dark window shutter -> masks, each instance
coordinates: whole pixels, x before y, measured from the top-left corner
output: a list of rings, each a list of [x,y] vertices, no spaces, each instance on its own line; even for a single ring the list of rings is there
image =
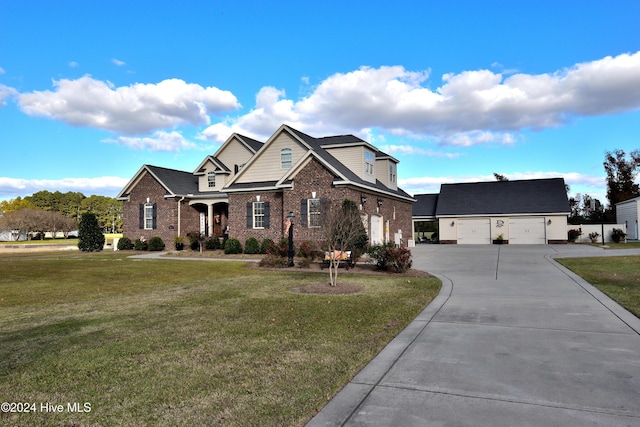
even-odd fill
[[[328,215],[329,200],[326,198],[321,198],[320,201],[320,207],[321,211],[320,216],[320,223],[325,226]]]
[[[143,229],[144,227],[144,204],[139,204],[139,229]]]
[[[264,202],[264,228],[270,228],[270,203],[268,202]]]
[[[152,212],[152,229],[156,229],[157,227],[157,204],[154,203],[153,205]]]
[[[246,209],[247,218],[246,219],[247,223],[247,228],[252,228],[253,224],[253,209],[252,204],[251,202],[247,202]]]
[[[301,199],[301,205],[300,203],[301,209],[300,207],[301,213],[301,219],[300,226],[303,227],[308,227],[308,203],[307,199]]]

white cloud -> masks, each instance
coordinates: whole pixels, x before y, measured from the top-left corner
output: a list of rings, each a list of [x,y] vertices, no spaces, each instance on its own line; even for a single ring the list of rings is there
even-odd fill
[[[6,99],[17,96],[18,92],[13,88],[0,84],[0,107],[6,105]]]
[[[0,200],[8,200],[29,195],[42,190],[69,192],[67,191],[81,192],[87,196],[94,194],[110,197],[115,197],[120,190],[128,183],[129,178],[124,178],[112,176],[102,176],[104,177],[86,178],[41,179],[27,179],[4,177],[0,177]]]
[[[89,75],[75,80],[64,79],[53,82],[55,91],[36,91],[19,95],[19,106],[26,114],[59,120],[75,126],[92,127],[130,135],[145,134],[157,129],[187,124],[198,125],[210,123],[209,114],[218,114],[224,111],[235,109],[240,106],[236,98],[231,92],[212,87],[205,88],[196,84],[189,84],[179,79],[168,79],[156,84],[145,84],[137,83],[130,86],[116,87],[111,83],[93,79]]]
[[[79,65],[76,61],[72,61],[68,63],[69,67],[74,68],[78,67]]]
[[[115,138],[109,138],[102,141],[104,142],[120,144],[135,150],[143,150],[167,152],[176,152],[185,149],[192,149],[197,147],[197,145],[188,141],[177,131],[168,132],[162,131],[155,131],[151,137],[130,137],[122,136]]]
[[[388,154],[399,154],[409,156],[418,155],[423,156],[445,158],[452,159],[460,157],[461,153],[449,153],[440,151],[436,151],[429,149],[424,149],[409,145],[383,145],[379,147],[382,151]]]
[[[561,126],[581,116],[604,115],[636,110],[640,109],[640,51],[580,64],[551,73],[534,75],[521,73],[510,75],[515,69],[498,73],[487,70],[476,70],[444,74],[440,86],[432,90],[429,71],[408,71],[403,66],[363,67],[351,72],[334,74],[323,81],[307,96],[297,101],[286,98],[284,91],[269,87],[262,88],[256,98],[256,107],[246,114],[225,123],[228,130],[267,137],[282,123],[288,123],[314,135],[345,133],[361,134],[366,129],[376,129],[378,134],[385,133],[413,138],[437,140],[446,145],[468,146],[487,143],[514,144],[519,138],[517,131]],[[216,133],[216,137],[224,139],[229,136]]]
[[[127,64],[123,61],[119,60],[115,58],[114,57],[111,61],[114,65],[119,66],[123,66]]]
[[[5,74],[5,70],[1,67],[0,68],[0,74]]]

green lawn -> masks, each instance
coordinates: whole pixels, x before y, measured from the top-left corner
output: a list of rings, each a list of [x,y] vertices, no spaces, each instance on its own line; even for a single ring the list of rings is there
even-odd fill
[[[573,271],[631,312],[640,318],[640,256],[617,256],[613,257],[577,258],[556,259],[558,262]]]
[[[0,413],[0,425],[39,426],[187,426],[210,425],[241,426],[302,426],[315,412],[396,335],[435,297],[441,284],[434,278],[340,274],[341,283],[363,287],[364,292],[336,296],[294,293],[293,288],[328,282],[327,274],[301,270],[263,271],[239,262],[159,260],[133,260],[123,252],[90,254],[76,253],[7,254],[0,259],[0,401],[35,403],[36,413]],[[90,412],[68,412],[69,405],[90,403]],[[42,412],[47,403],[64,406],[63,413]]]

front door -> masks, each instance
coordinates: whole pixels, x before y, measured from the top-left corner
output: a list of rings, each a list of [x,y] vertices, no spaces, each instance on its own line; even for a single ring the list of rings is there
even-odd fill
[[[381,215],[371,215],[371,233],[370,240],[372,245],[379,244],[383,243],[382,236],[383,238],[383,221]]]

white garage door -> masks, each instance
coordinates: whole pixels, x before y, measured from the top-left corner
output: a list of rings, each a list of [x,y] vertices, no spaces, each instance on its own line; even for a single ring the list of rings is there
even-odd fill
[[[457,244],[491,244],[490,227],[490,219],[465,219],[463,220],[458,220],[458,235]]]
[[[544,218],[535,217],[537,218],[511,218],[509,221],[509,244],[546,244],[545,227],[545,222]]]

